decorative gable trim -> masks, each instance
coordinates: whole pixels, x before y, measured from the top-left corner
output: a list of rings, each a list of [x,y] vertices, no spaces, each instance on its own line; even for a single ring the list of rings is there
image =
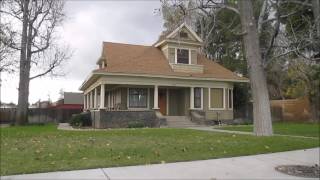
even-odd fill
[[[185,23],[182,23],[181,25],[168,35],[167,34],[166,38],[173,38],[171,37],[175,35],[173,34],[175,34],[181,29],[184,27],[200,42],[201,43],[204,41],[191,29],[192,28]]]
[[[191,28],[191,27],[186,24],[187,23],[182,23],[181,25],[172,32],[165,37],[166,38],[153,46],[158,47],[165,42],[173,41],[176,42],[173,40],[169,40],[167,39],[171,38],[184,27],[189,31],[187,32],[190,32],[193,37],[194,35],[194,38],[200,43],[191,43],[187,42],[190,44],[193,44],[202,45],[203,41]]]

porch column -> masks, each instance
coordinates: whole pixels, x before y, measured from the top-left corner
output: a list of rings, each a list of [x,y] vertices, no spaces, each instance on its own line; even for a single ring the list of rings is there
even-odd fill
[[[152,109],[159,109],[158,104],[158,85],[155,85],[154,88],[154,108]]]
[[[87,95],[83,94],[83,110],[87,109],[86,108],[86,96]]]
[[[93,107],[93,92],[92,90],[89,94],[90,100],[90,109],[94,108]]]
[[[94,109],[98,108],[97,105],[98,107],[97,98],[97,86],[94,90]]]
[[[105,84],[101,84],[100,95],[100,109],[104,109],[105,107]]]
[[[190,109],[194,109],[194,87],[190,87]]]
[[[86,109],[89,109],[89,101],[90,103],[89,98],[89,94],[88,93],[84,96],[86,96]]]

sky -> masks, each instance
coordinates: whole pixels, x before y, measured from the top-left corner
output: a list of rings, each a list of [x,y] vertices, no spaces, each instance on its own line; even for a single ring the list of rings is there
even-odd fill
[[[163,29],[163,23],[161,15],[156,11],[160,6],[160,0],[139,1],[135,0],[129,1],[120,0],[122,1],[91,1],[93,0],[79,1],[67,1],[65,7],[66,18],[58,31],[61,43],[65,43],[69,45],[73,52],[72,58],[61,67],[61,71],[65,74],[63,77],[44,77],[32,80],[30,83],[30,89],[29,102],[33,103],[40,100],[50,100],[55,101],[60,97],[59,92],[62,90],[66,92],[79,92],[79,88],[82,83],[94,68],[96,68],[96,62],[101,54],[102,42],[104,41],[135,44],[150,45],[154,43],[158,38]],[[1,88],[1,102],[9,103],[10,102],[17,103],[18,99],[18,73],[14,74],[1,74],[2,81]]]

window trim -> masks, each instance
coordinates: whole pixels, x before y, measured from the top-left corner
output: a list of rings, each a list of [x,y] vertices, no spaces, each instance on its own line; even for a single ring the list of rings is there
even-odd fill
[[[229,110],[233,110],[233,102],[234,104],[233,99],[233,89],[232,88],[228,88],[228,108]],[[231,108],[229,103],[230,101],[229,90],[230,92],[231,90]]]
[[[130,110],[149,110],[150,106],[150,88],[140,87],[128,87],[127,90],[127,109]],[[129,100],[129,89],[147,89],[147,107],[130,107]]]
[[[194,88],[193,93],[194,93],[193,97],[195,98],[195,88],[200,88],[201,96],[201,107],[200,108],[196,108],[195,105],[195,100],[193,100],[193,109],[198,110],[202,110],[203,108],[203,89],[205,88],[199,87],[192,87]]]
[[[226,110],[226,101],[225,103],[226,96],[225,89],[227,88],[223,87],[212,87],[208,88],[208,95],[209,93],[208,100],[208,109],[211,110]],[[223,108],[212,108],[211,105],[211,89],[223,89]]]
[[[175,64],[190,65],[191,65],[191,50],[188,48],[174,48],[175,50]],[[180,63],[177,62],[177,53],[178,49],[187,50],[188,50],[188,64]]]

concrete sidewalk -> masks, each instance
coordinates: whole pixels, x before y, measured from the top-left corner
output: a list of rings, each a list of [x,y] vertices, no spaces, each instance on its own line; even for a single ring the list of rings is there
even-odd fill
[[[291,176],[275,171],[274,168],[279,165],[287,165],[291,164],[300,165],[312,165],[319,164],[319,156],[320,148],[312,148],[314,149],[300,150],[276,153],[247,156],[238,157],[207,160],[162,164],[123,167],[83,170],[34,174],[7,176],[1,177],[1,180],[15,179],[98,179],[304,179],[300,177]],[[308,180],[312,178],[304,178]]]

